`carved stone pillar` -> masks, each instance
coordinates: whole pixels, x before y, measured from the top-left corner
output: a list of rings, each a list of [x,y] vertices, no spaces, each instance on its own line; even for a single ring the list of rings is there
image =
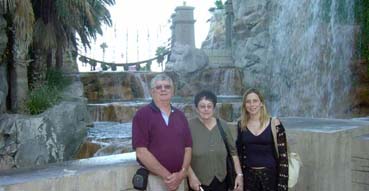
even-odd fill
[[[173,35],[172,36],[172,46],[178,43],[182,45],[188,45],[191,47],[195,48],[194,22],[195,24],[195,22],[193,14],[194,7],[188,7],[190,6],[180,6],[175,9],[175,14],[172,18],[173,25],[172,26]]]
[[[233,33],[232,27],[234,15],[233,12],[232,0],[227,0],[225,3],[225,10],[226,16],[225,25],[226,29],[225,31],[226,35],[225,39],[226,43],[226,48],[232,48],[232,31]]]

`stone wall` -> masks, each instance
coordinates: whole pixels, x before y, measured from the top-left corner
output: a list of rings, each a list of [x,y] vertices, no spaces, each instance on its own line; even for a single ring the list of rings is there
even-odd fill
[[[363,121],[328,119],[294,118],[280,118],[286,129],[288,142],[291,150],[300,154],[303,165],[301,169],[298,184],[290,191],[361,191],[368,190],[368,161],[369,143],[368,139],[369,129],[369,122]],[[33,170],[12,171],[2,172],[0,175],[0,190],[7,191],[17,191],[21,190],[34,191],[43,191],[56,190],[60,191],[81,190],[88,190],[92,191],[105,190],[132,190],[131,180],[134,173],[138,166],[135,160],[135,153],[126,153],[117,155],[98,157],[43,166]],[[233,135],[235,137],[235,125],[231,126]]]
[[[65,100],[41,114],[33,116],[20,115],[14,114],[6,114],[0,115],[0,171],[5,169],[27,167],[31,167],[44,164],[63,161],[72,159],[87,134],[87,125],[92,124],[86,105],[87,101],[82,97],[82,84],[79,82],[75,82],[68,87],[64,94]]]
[[[99,101],[126,100],[130,100],[136,98],[142,98],[149,97],[148,87],[151,80],[157,73],[141,73],[119,72],[108,72],[98,73],[92,72],[90,73],[83,73],[79,74],[81,80],[84,85],[84,95],[88,100],[90,102]]]
[[[358,136],[353,139],[352,146],[352,187],[354,191],[364,191],[369,190],[369,186],[368,182],[369,178],[369,134],[363,134],[365,135]]]
[[[346,118],[355,115],[365,116],[369,113],[367,97],[368,93],[368,78],[364,68],[367,64],[361,60],[353,61],[355,38],[358,34],[360,27],[356,25],[352,16],[354,11],[353,3],[348,1],[344,3],[341,10],[336,6],[324,7],[324,0],[306,1],[302,3],[291,0],[280,1],[272,0],[252,0],[248,1],[232,0],[234,17],[232,39],[232,53],[234,61],[231,65],[241,71],[244,90],[254,86],[262,91],[268,101],[270,112],[276,115],[283,115]],[[224,49],[225,25],[225,14],[218,10],[210,21],[211,27],[206,40],[203,45],[202,49]],[[337,0],[333,0],[331,4],[336,5],[342,3]],[[341,15],[333,14],[340,11],[348,14]]]

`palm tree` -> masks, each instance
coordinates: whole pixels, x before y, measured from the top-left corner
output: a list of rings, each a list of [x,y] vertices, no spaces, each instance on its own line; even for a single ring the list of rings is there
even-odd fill
[[[103,61],[105,61],[105,52],[107,47],[108,49],[108,45],[104,42],[100,45],[101,50],[102,48],[103,54]]]
[[[0,0],[0,9],[2,9],[2,12],[7,13],[8,26],[13,29],[10,38],[12,38],[12,53],[13,57],[12,58],[13,62],[9,65],[10,71],[10,79],[9,83],[10,87],[10,98],[11,102],[10,106],[12,111],[15,112],[19,111],[25,101],[27,97],[28,91],[28,83],[27,66],[29,61],[28,58],[28,48],[32,41],[32,34],[33,30],[34,16],[31,1],[29,0]]]
[[[76,0],[72,1],[58,0],[45,0],[41,1],[37,0],[33,0],[33,3],[37,19],[36,24],[35,39],[35,43],[38,44],[40,48],[47,50],[55,50],[55,62],[56,68],[61,68],[63,64],[62,56],[65,50],[71,47],[77,48],[76,34],[78,34],[81,44],[85,47],[90,47],[91,39],[96,39],[96,34],[102,34],[102,23],[112,27],[111,15],[105,5],[114,5],[116,0]]]
[[[162,72],[164,70],[163,67],[163,62],[165,57],[164,57],[166,52],[167,52],[165,48],[166,47],[160,46],[156,49],[156,51],[155,55],[157,56],[157,61],[161,67]]]
[[[55,64],[55,68],[60,69],[62,68],[64,63],[63,56],[66,52],[73,56],[71,52],[75,52],[77,49],[77,39],[76,34],[78,35],[83,46],[90,47],[90,41],[96,38],[96,34],[102,34],[102,23],[112,27],[112,23],[109,11],[105,6],[114,4],[115,0],[76,0],[72,1],[58,0],[45,0],[41,1],[37,0],[33,0],[33,5],[36,17],[34,41],[34,58],[33,69],[37,69],[41,72],[31,72],[34,74],[42,74],[41,79],[45,76],[46,68],[51,68],[54,62]],[[44,61],[44,60],[46,60],[46,66]]]
[[[33,64],[37,65],[43,62],[39,62],[44,60],[48,63],[47,66],[51,66],[52,56],[55,55],[56,68],[62,68],[64,50],[70,47],[77,47],[76,33],[79,36],[81,44],[85,47],[90,47],[90,43],[91,39],[95,39],[97,34],[102,34],[102,24],[112,25],[110,14],[108,10],[105,6],[115,4],[115,0],[41,0],[0,0],[0,9],[7,14],[8,28],[12,29],[13,34],[8,36],[12,39],[12,53],[13,57],[10,66],[10,90],[11,110],[17,112],[22,103],[27,97],[28,85],[27,66],[29,61],[28,57],[29,47],[33,41],[32,51],[36,60]],[[34,67],[42,69],[42,67]]]

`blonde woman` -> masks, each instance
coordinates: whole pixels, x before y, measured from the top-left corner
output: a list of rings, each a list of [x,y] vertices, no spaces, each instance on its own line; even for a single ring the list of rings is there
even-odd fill
[[[258,90],[254,89],[250,89],[244,94],[241,112],[241,116],[238,122],[238,132],[236,144],[243,174],[244,174],[244,191],[283,191],[287,190],[288,178],[288,169],[287,146],[285,130],[279,120],[271,118],[267,111],[264,99]],[[276,129],[276,138],[273,137],[273,128]],[[275,145],[275,139],[277,143],[277,148]]]

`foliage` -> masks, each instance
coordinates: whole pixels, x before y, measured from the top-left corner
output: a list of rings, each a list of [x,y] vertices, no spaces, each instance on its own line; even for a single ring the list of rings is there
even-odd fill
[[[65,88],[66,87],[72,83],[71,79],[64,76],[62,72],[59,70],[51,69],[47,71],[46,78],[47,86],[52,87],[54,87],[61,90]]]
[[[27,109],[31,115],[35,115],[39,114],[43,112],[50,107],[58,103],[61,98],[60,94],[56,88],[51,87],[47,85],[45,85],[37,88],[31,91],[29,95],[28,99],[26,103]]]
[[[155,54],[158,58],[157,57],[157,62],[161,64],[164,60],[164,55],[166,52],[166,48],[164,46],[160,46],[156,49],[156,53]]]
[[[115,0],[75,0],[71,1],[59,0],[43,0],[45,1],[32,0],[32,4],[37,22],[35,28],[38,32],[35,32],[35,42],[41,42],[45,39],[45,35],[47,35],[46,40],[57,43],[45,43],[45,45],[49,45],[52,47],[41,47],[46,49],[50,48],[65,47],[69,43],[76,43],[75,34],[77,33],[83,46],[90,47],[91,39],[95,39],[97,34],[102,34],[102,27],[104,23],[108,26],[112,26],[111,16],[106,6],[110,6],[115,4]],[[44,33],[43,31],[47,31],[49,33]]]
[[[31,91],[30,92],[28,98],[26,102],[27,110],[28,110],[30,114],[35,115],[39,114],[43,112],[50,107],[58,103],[62,98],[61,93],[65,88],[66,87],[71,84],[71,80],[63,75],[62,72],[55,70],[49,70],[46,75],[46,81],[45,85],[37,87]]]
[[[223,0],[215,0],[215,3],[216,9],[224,9],[224,5],[222,1]]]

